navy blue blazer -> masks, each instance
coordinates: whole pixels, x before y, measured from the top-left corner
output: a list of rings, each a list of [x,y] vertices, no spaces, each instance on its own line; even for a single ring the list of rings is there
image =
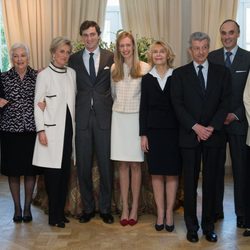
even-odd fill
[[[230,104],[230,113],[234,113],[239,119],[234,121],[228,125],[225,126],[228,133],[232,134],[241,135],[246,135],[248,126],[243,101],[243,94],[248,74],[250,67],[250,52],[242,49],[239,47],[232,63],[230,70],[232,78],[232,94]],[[224,65],[224,49],[220,47],[220,49],[210,52],[208,57],[210,61],[217,64]]]
[[[163,90],[161,88],[158,82],[157,78],[156,78],[149,73],[142,77],[141,86],[141,91],[140,114],[140,135],[147,135],[147,130],[150,129],[164,128],[177,129],[178,127],[178,122],[171,103],[170,92],[171,76],[169,77]]]
[[[229,70],[224,66],[214,64],[209,62],[206,92],[204,96],[198,77],[192,62],[184,66],[178,68],[174,71],[172,76],[171,93],[172,102],[178,119],[180,123],[180,134],[179,138],[180,146],[189,148],[198,146],[199,142],[195,133],[192,128],[196,123],[198,123],[204,126],[212,126],[214,130],[213,134],[208,140],[203,142],[205,145],[215,147],[224,145],[225,141],[225,134],[222,128],[229,109],[230,98],[231,94],[231,79]]]

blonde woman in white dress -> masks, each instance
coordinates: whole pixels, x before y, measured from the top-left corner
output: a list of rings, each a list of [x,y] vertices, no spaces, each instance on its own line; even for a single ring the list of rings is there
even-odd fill
[[[114,60],[115,62],[112,66],[111,70],[112,74],[112,92],[113,100],[111,134],[111,160],[118,161],[122,208],[120,223],[123,226],[129,225],[133,226],[137,223],[138,217],[137,213],[141,182],[141,164],[144,160],[144,154],[140,147],[139,124],[139,109],[141,89],[141,77],[149,71],[150,66],[138,59],[135,40],[131,33],[125,31],[120,33],[116,42],[116,48]],[[132,205],[130,210],[128,202],[128,195],[130,185],[132,192]],[[130,178],[130,170],[131,172],[131,181]]]

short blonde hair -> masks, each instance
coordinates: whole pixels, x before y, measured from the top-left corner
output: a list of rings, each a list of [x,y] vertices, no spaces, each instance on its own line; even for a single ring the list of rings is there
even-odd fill
[[[170,45],[169,44],[162,41],[154,41],[151,45],[148,51],[148,63],[152,66],[154,66],[153,60],[152,56],[154,48],[158,45],[162,46],[166,52],[167,56],[167,64],[169,68],[173,68],[173,64],[175,56],[175,55]]]
[[[14,52],[15,50],[20,48],[24,49],[28,59],[30,59],[30,52],[29,48],[26,44],[22,43],[15,43],[11,46],[10,51],[10,57],[12,62],[13,60]]]
[[[63,45],[68,45],[70,47],[70,51],[72,51],[72,46],[71,42],[68,38],[61,36],[54,38],[51,43],[50,47],[50,51],[51,55],[52,56],[59,47]]]

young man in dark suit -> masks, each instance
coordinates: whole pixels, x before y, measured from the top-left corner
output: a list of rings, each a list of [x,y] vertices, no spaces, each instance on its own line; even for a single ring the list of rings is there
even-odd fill
[[[234,194],[235,212],[237,217],[236,224],[240,228],[244,227],[245,221],[245,205],[244,186],[247,166],[246,161],[246,148],[247,123],[243,101],[243,94],[250,66],[250,52],[240,48],[237,44],[237,41],[240,34],[240,27],[234,20],[228,19],[221,24],[220,29],[221,40],[223,47],[210,53],[209,54],[208,59],[212,62],[227,66],[230,70],[232,78],[232,96],[230,104],[230,109],[224,122],[227,137],[227,141],[229,144],[232,166],[234,182]],[[225,160],[226,162],[226,144],[220,158],[221,162],[216,185],[216,196],[215,221],[224,218],[223,204],[224,188]]]
[[[100,183],[99,204],[100,216],[104,222],[109,224],[114,222],[111,210],[112,171],[110,157],[110,135],[111,121],[112,101],[110,85],[110,69],[113,62],[113,53],[107,50],[101,49],[99,46],[100,35],[101,33],[99,25],[93,21],[84,21],[80,27],[80,34],[85,47],[84,49],[74,54],[70,57],[69,64],[76,72],[77,89],[76,104],[76,163],[78,170],[78,175],[81,197],[84,208],[84,211],[79,220],[82,224],[91,220],[95,215],[95,203],[93,195],[92,170],[94,153],[96,154],[100,177]]]
[[[215,188],[214,181],[217,174],[218,162],[217,160],[220,155],[225,143],[225,135],[222,129],[224,121],[228,112],[231,91],[230,72],[226,67],[208,62],[207,58],[209,51],[210,38],[207,34],[200,32],[196,32],[190,35],[190,46],[189,51],[193,59],[192,62],[175,70],[172,75],[171,94],[173,105],[180,124],[180,135],[179,140],[183,159],[184,181],[184,217],[187,229],[187,240],[191,242],[198,242],[199,238],[197,233],[199,226],[196,209],[197,201],[197,188],[201,163],[202,160],[202,212],[201,225],[203,232],[209,242],[217,242],[217,236],[214,230],[214,210]]]

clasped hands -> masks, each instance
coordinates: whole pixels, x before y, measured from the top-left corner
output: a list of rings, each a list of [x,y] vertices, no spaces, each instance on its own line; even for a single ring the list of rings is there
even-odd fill
[[[202,141],[206,141],[213,133],[214,129],[213,127],[209,126],[206,127],[197,123],[193,126],[193,130],[194,130],[197,136],[198,141],[200,142],[202,139]]]

